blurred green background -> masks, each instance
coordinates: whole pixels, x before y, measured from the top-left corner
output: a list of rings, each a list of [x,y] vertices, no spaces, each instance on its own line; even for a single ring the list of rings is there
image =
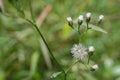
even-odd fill
[[[71,64],[73,60],[70,50],[73,45],[73,44],[78,43],[78,36],[76,32],[69,27],[68,28],[66,18],[70,16],[74,19],[76,19],[80,14],[85,15],[87,11],[92,13],[92,21],[90,22],[95,23],[97,20],[99,15],[103,14],[105,17],[103,23],[99,26],[104,29],[109,33],[107,34],[106,34],[90,30],[85,36],[82,42],[83,44],[88,45],[93,45],[95,48],[95,53],[93,57],[92,58],[93,61],[99,65],[99,69],[95,72],[91,72],[87,70],[82,69],[83,64],[78,64],[74,65],[70,72],[69,72],[67,76],[67,80],[120,80],[120,0],[31,0],[32,1],[33,15],[37,23],[40,27],[39,28],[43,34],[48,44],[54,55],[58,61],[62,65],[64,69],[67,69]],[[33,27],[28,22],[21,18],[20,19],[19,13],[13,5],[14,4],[20,5],[20,9],[24,11],[25,15],[28,19],[31,19],[29,6],[28,4],[30,0],[4,0],[0,0],[0,12],[1,10],[0,17],[0,80],[50,80],[50,76],[55,72],[59,71],[55,64],[50,58],[50,56],[46,48],[41,40],[41,38]],[[63,80],[62,75],[55,79],[53,80]]]

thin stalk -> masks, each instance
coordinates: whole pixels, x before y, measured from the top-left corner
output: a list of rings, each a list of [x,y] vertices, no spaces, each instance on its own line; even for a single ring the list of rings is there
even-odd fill
[[[89,64],[90,58],[92,56],[89,55],[88,59],[87,64]]]
[[[66,75],[73,66],[74,65],[78,62],[80,61],[78,60],[77,60],[65,71]]]
[[[80,25],[78,25],[78,32],[80,36]]]
[[[81,63],[88,69],[89,69],[86,62],[83,62],[81,59]]]
[[[35,21],[33,14],[32,5],[31,3],[33,2],[30,0],[28,2],[28,4],[30,9],[31,17],[33,21],[34,23]]]
[[[30,13],[31,13],[31,15],[33,22],[31,20],[28,19],[26,19],[28,22],[31,23],[35,28],[41,37],[44,43],[44,42],[52,58],[55,62],[58,65],[61,70],[64,73],[64,80],[66,80],[66,74],[63,68],[62,67],[58,62],[52,53],[52,51],[50,49],[43,35],[42,34],[37,25],[35,24],[35,20],[33,15],[32,6],[31,6],[31,0],[29,2]],[[34,23],[33,23],[34,22]]]
[[[49,47],[46,41],[38,27],[38,26],[28,19],[25,20],[32,24],[37,31],[41,37],[47,48],[52,58],[62,71],[64,73],[65,77],[65,79],[63,80],[66,80],[66,76],[65,72],[61,66],[53,55],[52,52]]]
[[[49,52],[51,56],[55,61],[57,63],[58,65],[58,63],[52,53],[46,41],[38,27],[38,26],[28,19],[26,19],[27,21],[33,25],[41,37],[43,41],[48,49]]]
[[[91,30],[91,27],[89,27],[89,22],[87,22],[87,32],[90,28]]]
[[[87,23],[87,31],[89,29],[88,22]]]
[[[78,38],[79,44],[82,40],[82,34],[79,34],[78,32]]]
[[[77,31],[79,36],[78,38],[80,43],[81,38],[80,37],[81,37],[80,26],[79,24],[78,26],[78,30]]]

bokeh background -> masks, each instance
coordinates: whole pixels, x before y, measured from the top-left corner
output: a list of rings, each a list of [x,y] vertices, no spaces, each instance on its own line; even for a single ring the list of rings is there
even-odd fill
[[[70,16],[75,20],[80,14],[84,15],[88,12],[92,12],[92,19],[91,23],[96,23],[99,15],[104,14],[105,18],[101,25],[99,26],[104,29],[109,33],[105,34],[100,32],[97,32],[92,30],[88,31],[81,43],[85,44],[86,46],[93,45],[95,48],[95,53],[93,57],[91,58],[92,60],[93,61],[99,65],[99,69],[97,71],[93,72],[89,71],[90,70],[85,70],[82,64],[78,64],[74,65],[67,76],[67,80],[120,80],[120,0],[31,0],[32,2],[32,7],[33,11],[32,12],[37,24],[39,25],[39,28],[43,34],[48,44],[54,55],[58,61],[63,67],[65,69],[66,69],[72,64],[73,60],[73,58],[70,52],[70,50],[73,45],[73,44],[78,43],[78,36],[76,32],[70,28],[67,24],[66,18]],[[31,24],[30,24],[19,16],[19,13],[13,5],[15,3],[20,6],[20,8],[24,11],[25,15],[28,19],[32,19],[30,15],[30,9],[28,4],[30,0],[0,0],[0,80],[50,80],[50,76],[55,72],[59,71],[55,64],[50,58],[51,58],[46,48],[41,40],[41,38]],[[63,80],[62,75],[57,78],[53,80]]]

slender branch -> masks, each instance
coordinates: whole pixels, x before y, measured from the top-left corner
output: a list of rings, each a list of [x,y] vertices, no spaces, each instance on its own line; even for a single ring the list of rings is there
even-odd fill
[[[32,5],[31,6],[32,1],[30,0],[28,2],[28,4],[30,9],[31,17],[33,21],[34,23],[35,21],[33,14]]]
[[[89,64],[90,58],[92,56],[89,55],[88,59],[87,64]]]
[[[27,21],[33,25],[41,37],[43,41],[47,47],[50,54],[53,59],[56,60],[51,51],[46,41],[38,27],[38,26],[28,19],[26,19]]]
[[[78,32],[80,36],[80,24],[78,27]]]
[[[74,65],[78,62],[80,61],[78,60],[77,60],[65,71],[66,75],[73,66]]]
[[[61,66],[55,58],[52,53],[52,52],[49,47],[46,41],[38,27],[38,26],[28,19],[25,20],[27,21],[33,25],[41,37],[47,48],[52,58],[62,71],[63,71],[64,75],[66,75],[65,72]]]
[[[89,29],[88,22],[87,23],[87,31]]]
[[[40,36],[41,36],[42,39],[45,44],[54,62],[55,61],[55,62],[59,67],[64,74],[64,80],[66,80],[66,74],[63,68],[62,67],[58,62],[52,53],[52,51],[50,49],[45,39],[38,27],[35,23],[35,20],[32,12],[31,0],[29,1],[30,13],[31,13],[31,17],[32,17],[33,22],[30,20],[25,18],[26,21],[27,21],[33,25],[33,27],[35,27],[36,30],[36,29]],[[33,23],[34,22],[34,23]]]

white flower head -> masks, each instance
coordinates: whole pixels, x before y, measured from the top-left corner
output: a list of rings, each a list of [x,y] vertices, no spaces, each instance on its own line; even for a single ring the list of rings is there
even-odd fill
[[[104,16],[105,15],[100,15],[99,18],[99,20],[103,20]]]
[[[88,53],[93,53],[94,51],[94,46],[89,46],[88,51]]]
[[[67,21],[70,27],[71,26],[72,28],[73,25],[73,21],[71,17],[67,17]]]
[[[97,64],[96,64],[92,66],[91,65],[91,70],[94,71],[98,69],[99,68]]]
[[[98,23],[102,22],[103,18],[104,20],[104,15],[100,15],[98,19]]]
[[[78,20],[83,21],[83,15],[80,15],[78,18]]]
[[[71,52],[74,58],[76,58],[81,59],[87,55],[88,55],[88,54],[85,47],[83,46],[81,45],[83,44],[74,44],[72,48],[71,47]]]
[[[72,18],[71,17],[67,17],[67,21],[70,22],[72,21]]]
[[[90,18],[91,17],[91,13],[89,12],[87,13],[86,14],[86,18]]]
[[[83,21],[83,15],[80,15],[78,18],[78,24],[81,25]]]
[[[87,13],[86,14],[86,21],[87,23],[90,22],[91,17],[91,13],[89,12]]]

